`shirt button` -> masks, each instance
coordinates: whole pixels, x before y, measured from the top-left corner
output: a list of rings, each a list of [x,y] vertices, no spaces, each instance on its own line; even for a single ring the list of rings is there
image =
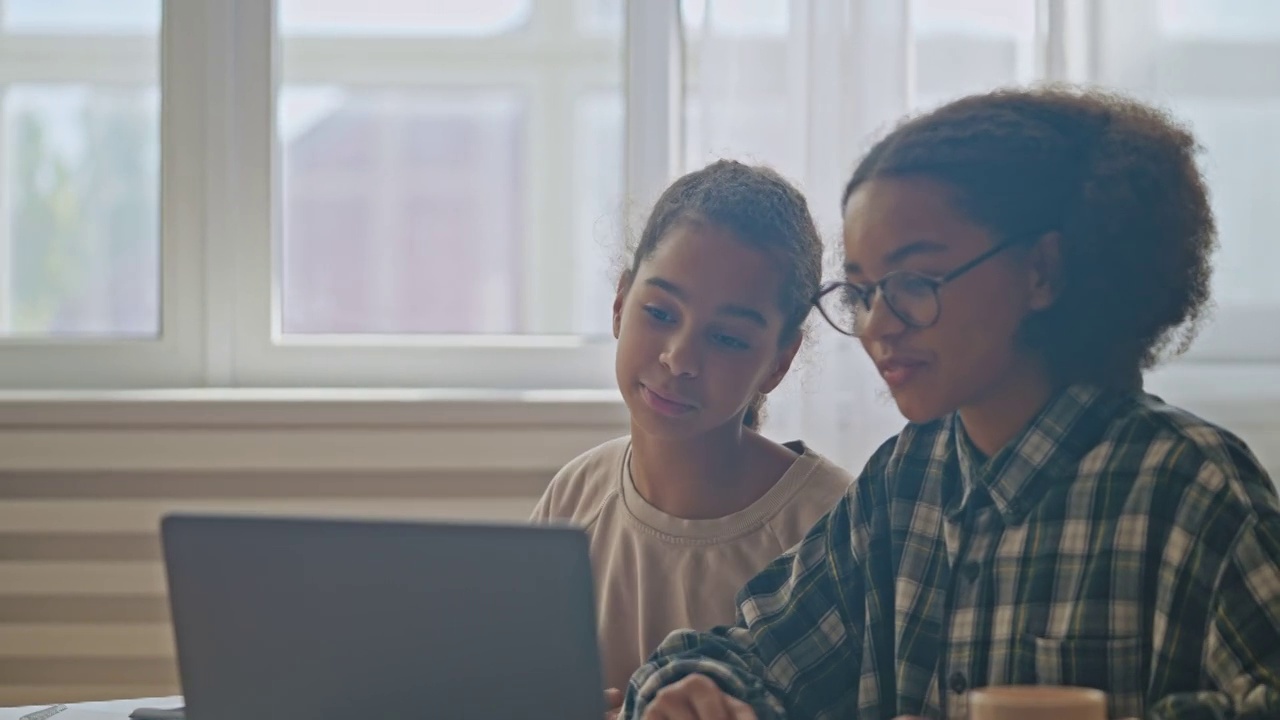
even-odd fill
[[[964,675],[958,671],[952,673],[949,677],[948,682],[950,690],[957,695],[962,694],[967,690],[967,681]]]
[[[964,578],[971,583],[977,579],[980,573],[980,566],[978,562],[974,561],[971,561],[964,564],[962,571]]]

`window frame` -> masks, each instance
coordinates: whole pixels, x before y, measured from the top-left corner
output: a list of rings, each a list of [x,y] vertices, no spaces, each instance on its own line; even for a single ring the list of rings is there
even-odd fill
[[[567,122],[556,122],[555,111],[571,120],[573,97],[611,80],[597,68],[583,68],[564,73],[563,63],[582,53],[600,50],[606,41],[583,33],[576,48],[566,47],[550,30],[553,20],[568,26],[573,17],[549,18],[536,7],[527,24],[502,36],[457,41],[432,41],[438,52],[470,70],[431,71],[422,57],[420,40],[288,37],[275,44],[275,15],[268,3],[251,3],[237,15],[238,62],[233,80],[239,102],[239,131],[231,145],[237,201],[236,264],[238,271],[230,373],[232,384],[258,386],[414,386],[525,389],[612,388],[612,343],[595,338],[566,335],[461,335],[369,336],[283,335],[275,325],[280,299],[272,273],[281,238],[280,208],[264,200],[277,195],[282,148],[275,142],[276,82],[339,82],[358,86],[409,87],[428,84],[503,85],[522,87],[531,99],[530,135],[571,132]],[[531,285],[536,291],[559,261],[567,263],[571,243],[563,242],[558,254],[550,241],[571,227],[572,217],[548,222],[546,192],[569,185],[568,165],[547,154],[551,143],[531,143],[530,173],[546,170],[560,173],[558,181],[533,184],[524,208],[531,219]],[[506,51],[501,73],[483,58]],[[574,11],[567,3],[542,5],[560,13]],[[370,60],[360,68],[345,60],[357,56]],[[641,50],[629,36],[628,45],[633,55]],[[560,55],[543,55],[558,44]],[[547,98],[560,102],[558,108],[547,107]],[[508,61],[514,52],[520,61]]]

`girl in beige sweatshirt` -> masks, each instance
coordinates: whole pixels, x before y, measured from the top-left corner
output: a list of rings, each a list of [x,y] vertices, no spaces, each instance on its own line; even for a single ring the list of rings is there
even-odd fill
[[[756,432],[762,399],[783,380],[802,342],[804,325],[820,282],[822,245],[802,194],[772,170],[721,160],[677,180],[658,200],[620,283],[613,309],[617,382],[631,415],[632,435],[603,444],[570,462],[553,480],[534,512],[535,521],[570,520],[589,533],[597,594],[599,634],[606,687],[624,687],[631,674],[672,630],[703,629],[734,622],[736,592],[768,563],[795,544],[848,490],[852,477],[799,442],[777,444]]]

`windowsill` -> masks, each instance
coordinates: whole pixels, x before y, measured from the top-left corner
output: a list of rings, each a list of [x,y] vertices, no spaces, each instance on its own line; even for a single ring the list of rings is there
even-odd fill
[[[627,412],[615,390],[569,390],[523,391],[471,389],[223,388],[194,388],[190,389],[66,391],[0,391],[0,428],[195,428],[262,427],[398,429],[441,427],[597,427],[627,423]]]
[[[256,427],[404,429],[439,427],[576,427],[625,426],[628,414],[616,390],[557,390],[527,391],[475,389],[351,388],[194,388],[149,390],[0,391],[0,428],[235,428]],[[1223,425],[1280,424],[1280,363],[1226,363],[1181,361],[1148,375],[1147,390]]]

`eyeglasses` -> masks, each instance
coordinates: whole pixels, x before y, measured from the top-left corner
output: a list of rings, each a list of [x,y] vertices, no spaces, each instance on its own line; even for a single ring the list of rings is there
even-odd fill
[[[821,287],[813,302],[830,325],[843,334],[859,338],[866,328],[876,294],[880,294],[889,310],[908,327],[922,329],[935,325],[940,317],[941,308],[938,293],[942,287],[1007,249],[1019,243],[1039,238],[1042,232],[1017,236],[998,244],[969,261],[940,277],[933,277],[910,271],[896,271],[888,274],[872,285],[863,285],[840,281],[829,282]]]

